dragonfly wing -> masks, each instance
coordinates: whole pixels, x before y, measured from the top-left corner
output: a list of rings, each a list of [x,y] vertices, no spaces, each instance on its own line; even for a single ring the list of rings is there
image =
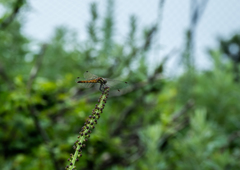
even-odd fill
[[[106,84],[109,88],[110,86],[110,90],[113,89],[117,89],[118,90],[124,88],[128,86],[128,83],[123,81],[121,81],[110,79],[105,79],[107,80],[107,84]]]
[[[89,88],[93,86],[95,84],[93,83],[78,83],[78,86],[84,88]]]
[[[93,83],[79,83],[79,86],[85,88],[89,88],[93,86],[95,84]]]
[[[98,78],[99,77],[87,71],[84,73],[84,77],[86,80],[90,80]]]

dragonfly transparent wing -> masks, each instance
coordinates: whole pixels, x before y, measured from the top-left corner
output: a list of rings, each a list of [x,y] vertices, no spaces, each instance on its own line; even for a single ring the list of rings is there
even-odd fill
[[[92,80],[97,78],[99,77],[87,71],[84,73],[84,78],[87,80]]]
[[[77,84],[78,82],[79,87],[88,88],[92,87],[94,84],[95,83],[81,83],[78,81],[84,81],[86,80],[81,80],[81,79],[79,76],[75,81]]]
[[[128,86],[128,83],[123,81],[120,81],[112,79],[104,78],[108,81],[107,82],[106,86],[110,87],[110,90],[119,90]]]

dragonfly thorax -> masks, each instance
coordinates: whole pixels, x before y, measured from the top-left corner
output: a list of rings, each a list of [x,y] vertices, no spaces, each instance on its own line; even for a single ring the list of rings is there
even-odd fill
[[[107,80],[103,78],[99,78],[98,81],[98,83],[102,84],[106,84],[107,82]]]

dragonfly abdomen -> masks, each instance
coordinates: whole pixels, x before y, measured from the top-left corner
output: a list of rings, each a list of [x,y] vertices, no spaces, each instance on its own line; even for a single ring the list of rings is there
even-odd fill
[[[94,79],[95,80],[89,80],[79,81],[76,83],[98,83],[98,80]]]

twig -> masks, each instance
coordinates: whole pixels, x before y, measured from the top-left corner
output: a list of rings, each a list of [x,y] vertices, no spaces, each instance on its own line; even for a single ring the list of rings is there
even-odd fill
[[[135,83],[132,87],[128,88],[121,93],[120,94],[117,90],[115,93],[111,93],[110,96],[111,97],[116,97],[128,94],[129,93],[133,93],[131,92],[138,91],[140,89],[141,89],[148,84],[150,83],[148,82],[153,82],[153,81],[161,79],[166,79],[163,77],[158,78],[160,77],[158,77],[160,73],[160,76],[162,76],[161,74],[163,65],[175,54],[180,51],[177,49],[172,49],[171,51],[164,56],[162,61],[156,69],[153,75],[149,77],[148,78],[146,81],[138,82],[140,83]],[[150,90],[151,92],[151,89]]]
[[[5,29],[11,22],[12,24],[12,22],[19,12],[21,7],[24,5],[25,0],[16,0],[16,2],[13,8],[13,10],[11,14],[6,18],[1,22],[3,23],[0,23],[0,30],[3,29]]]
[[[47,46],[46,44],[43,44],[39,53],[37,57],[37,61],[36,62],[30,73],[30,77],[27,84],[27,87],[30,92],[31,88],[33,82],[36,77],[39,70],[42,64],[43,57],[46,50]]]
[[[152,43],[152,41],[154,37],[154,35],[156,35],[159,29],[161,21],[162,21],[162,17],[163,9],[165,2],[165,0],[160,0],[159,2],[158,15],[156,23],[151,27],[146,36],[145,42],[139,47],[134,49],[131,53],[131,56],[136,56],[139,52],[146,51],[149,49]]]
[[[227,144],[221,148],[222,153],[223,152],[232,144],[235,139],[240,138],[240,130],[236,131],[235,131],[229,135]]]
[[[59,166],[55,155],[52,147],[50,144],[51,141],[47,133],[42,126],[41,127],[40,121],[38,118],[36,109],[34,107],[31,103],[31,95],[30,90],[31,92],[32,84],[33,82],[36,77],[42,63],[42,61],[47,45],[45,44],[43,44],[39,53],[38,56],[37,60],[35,64],[30,73],[30,77],[27,84],[27,88],[30,102],[29,109],[32,117],[34,121],[35,126],[42,138],[48,149],[52,163],[53,163],[55,169],[58,170],[59,170],[60,167]]]
[[[2,64],[1,63],[0,61],[0,76],[4,82],[4,84],[7,84],[7,87],[11,90],[13,90],[15,87],[13,82],[9,77],[6,70]]]
[[[193,57],[195,49],[195,34],[197,26],[199,22],[200,18],[203,14],[208,2],[208,0],[203,0],[199,6],[198,3],[196,0],[191,0],[191,5],[190,10],[191,8],[190,20],[189,37],[189,43],[188,52],[190,65],[193,66],[194,62],[194,58]]]
[[[195,100],[192,99],[188,100],[188,101],[181,110],[176,113],[172,114],[174,115],[172,119],[172,122],[176,122],[179,118],[180,117],[183,115],[190,109],[194,106],[194,101]]]
[[[112,131],[111,135],[113,135],[114,136],[119,134],[120,132],[120,131],[124,125],[124,123],[123,123],[125,120],[130,114],[139,103],[143,97],[145,97],[146,94],[152,91],[152,89],[148,90],[150,91],[144,91],[142,95],[139,98],[135,99],[134,103],[126,108],[120,115],[122,115],[118,118],[117,125],[113,131]],[[142,89],[143,86],[150,82],[151,82],[155,81],[158,75],[158,71],[154,71],[156,72],[145,81],[147,82],[143,82],[135,84],[133,88],[126,93],[128,93]],[[164,64],[170,56],[172,54],[176,52],[176,50],[175,49],[170,52],[170,53],[165,56],[160,66]],[[117,94],[113,95],[110,96],[117,96]]]
[[[45,143],[48,148],[49,154],[50,152],[50,157],[52,161],[55,168],[55,170],[59,170],[59,167],[54,153],[53,149],[50,145],[50,139],[46,132],[42,127],[40,124],[40,122],[37,115],[35,108],[33,106],[29,106],[29,108],[32,118],[33,118],[36,129],[37,129]]]
[[[4,81],[8,82],[9,80],[7,74],[5,72],[4,67],[3,69],[1,62],[0,64],[0,75]]]
[[[125,110],[121,113],[119,118],[118,118],[116,127],[112,130],[111,135],[111,136],[115,136],[119,135],[122,129],[125,125],[124,122],[129,115],[130,117],[130,113],[134,112],[133,111],[139,103],[141,98],[141,97],[137,99],[136,99],[133,104],[124,109]]]
[[[146,50],[150,47],[151,42],[153,38],[154,34],[157,34],[159,29],[160,29],[161,23],[163,16],[163,12],[165,1],[166,0],[159,0],[158,13],[157,20],[155,24],[150,30],[148,33],[145,43],[143,46],[143,49]]]
[[[185,114],[194,106],[194,102],[191,98],[184,106],[181,110],[174,114],[173,118],[172,119],[172,127],[174,124],[173,130],[174,128],[174,132],[167,133],[163,135],[159,141],[159,147],[158,145],[159,150],[162,150],[167,144],[170,138],[172,138],[175,134],[181,130],[189,124],[189,119],[187,115]],[[179,120],[182,119],[181,121]],[[180,123],[175,123],[178,122]]]

